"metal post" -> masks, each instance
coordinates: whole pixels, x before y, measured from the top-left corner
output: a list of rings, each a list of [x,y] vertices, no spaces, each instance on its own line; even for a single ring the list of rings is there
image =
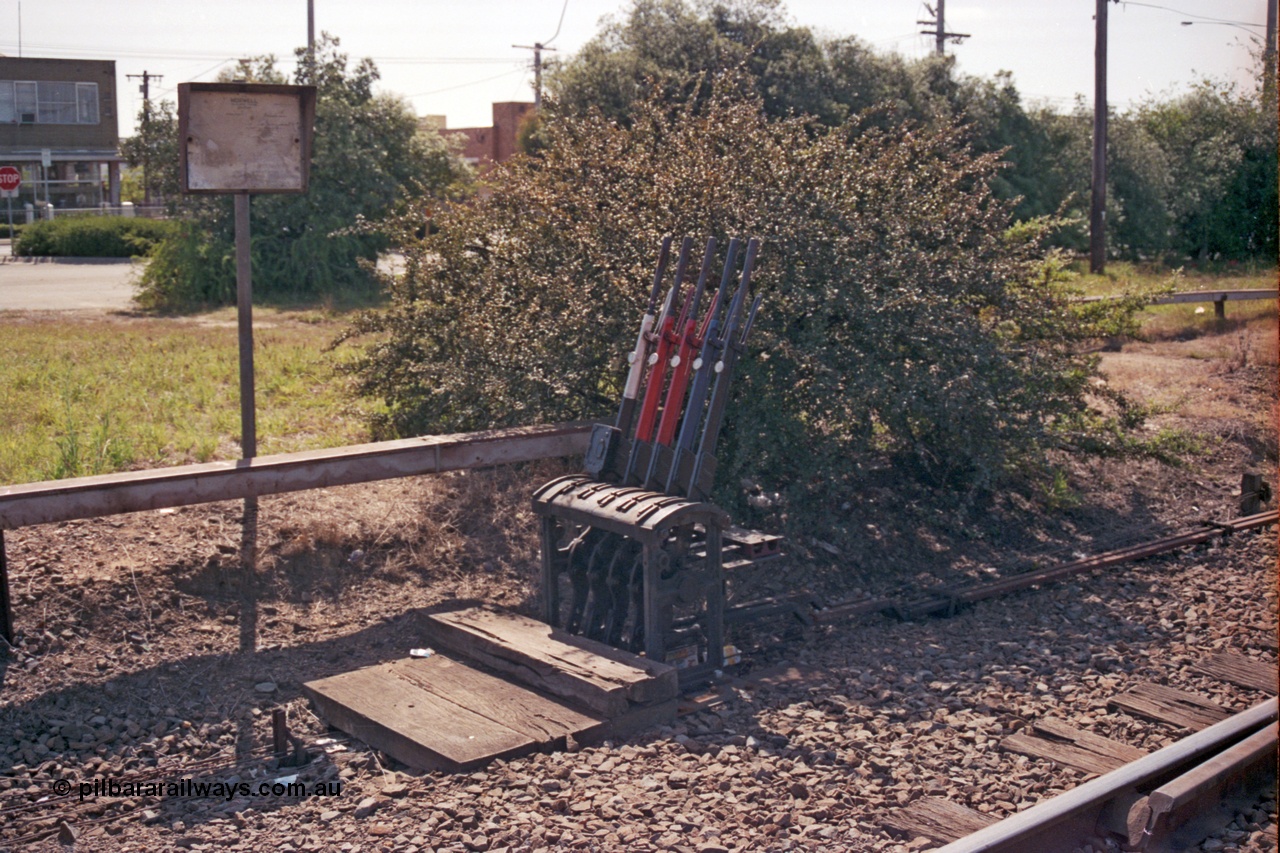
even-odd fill
[[[541,551],[542,584],[543,596],[543,618],[546,623],[553,626],[560,626],[560,601],[557,570],[555,565],[556,549],[554,520],[549,516],[543,516],[541,530],[542,534]]]
[[[256,429],[252,317],[252,281],[249,226],[250,210],[250,197],[248,193],[236,193],[235,198],[235,235],[240,373],[240,394],[242,437],[242,458],[249,459],[256,456]]]
[[[289,734],[285,710],[281,708],[274,708],[272,712],[273,750],[276,755],[283,755],[289,750]]]
[[[706,593],[706,631],[708,640],[707,663],[712,669],[722,669],[724,664],[725,628],[725,596],[723,566],[723,545],[722,532],[718,523],[706,523],[706,570],[709,577],[709,582]]]
[[[1093,128],[1090,233],[1090,271],[1095,274],[1104,273],[1106,260],[1105,215],[1107,162],[1107,5],[1110,0],[1096,0],[1094,123]]]
[[[0,528],[0,632],[6,642],[12,645],[15,639],[13,624],[11,600],[4,540],[4,530]]]
[[[665,664],[665,638],[661,616],[659,609],[658,586],[660,579],[660,562],[661,546],[647,540],[643,545],[643,601],[644,613],[637,615],[637,623],[644,623],[644,653],[650,659]]]

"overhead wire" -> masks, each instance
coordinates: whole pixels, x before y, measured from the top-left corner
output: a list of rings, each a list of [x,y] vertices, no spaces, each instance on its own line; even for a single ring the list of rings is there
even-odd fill
[[[409,98],[427,96],[454,90],[503,78],[512,74],[521,73],[525,72],[524,63],[520,63],[520,67],[515,69],[509,70],[497,75],[433,90],[409,94],[405,96]]]
[[[549,46],[558,36],[560,34],[568,4],[568,0],[564,0],[561,13],[555,34],[550,38],[546,40],[542,43],[544,47]]]
[[[1265,29],[1265,25],[1256,23],[1215,18],[1187,12],[1162,5],[1140,2],[1136,0],[1120,0],[1121,5],[1125,6],[1129,5],[1150,8],[1171,12],[1180,15],[1208,22],[1247,26]]]

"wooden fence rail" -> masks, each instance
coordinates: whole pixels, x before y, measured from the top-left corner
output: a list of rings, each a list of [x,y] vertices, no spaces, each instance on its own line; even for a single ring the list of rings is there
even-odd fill
[[[426,474],[577,455],[585,451],[590,435],[591,423],[583,422],[406,439],[259,457],[248,460],[209,463],[0,487],[0,632],[8,642],[13,642],[13,626],[3,531],[29,525],[275,494]]]
[[[1219,319],[1225,319],[1225,301],[1266,300],[1275,300],[1278,296],[1278,288],[1217,290],[1180,292],[1158,296],[1151,300],[1151,305],[1213,302],[1215,307],[1215,316]],[[1080,300],[1086,302],[1102,301],[1115,298],[1108,296],[1091,296]]]

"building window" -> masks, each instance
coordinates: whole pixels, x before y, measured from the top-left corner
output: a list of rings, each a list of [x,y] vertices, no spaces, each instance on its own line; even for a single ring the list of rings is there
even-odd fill
[[[81,124],[99,124],[98,92],[96,83],[76,83],[77,111],[77,122]]]
[[[14,81],[0,80],[0,123],[41,124],[99,124],[98,88],[96,83],[86,83],[51,81]]]

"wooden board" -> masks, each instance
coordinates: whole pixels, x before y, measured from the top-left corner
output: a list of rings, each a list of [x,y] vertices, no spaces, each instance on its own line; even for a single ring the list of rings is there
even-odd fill
[[[890,829],[913,836],[922,836],[939,843],[948,843],[976,832],[996,822],[996,818],[989,816],[942,798],[924,797],[913,802],[905,808],[884,818],[882,823]]]
[[[1280,672],[1276,663],[1269,663],[1249,658],[1243,655],[1230,653],[1213,654],[1201,662],[1193,664],[1192,668],[1204,674],[1240,686],[1259,690],[1276,696]]]
[[[568,735],[596,731],[609,724],[602,716],[585,713],[556,700],[438,654],[426,659],[404,659],[306,683],[302,686],[327,722],[416,769],[454,771],[472,770],[496,758],[510,758],[544,748],[562,745]]]
[[[633,704],[663,703],[676,698],[679,689],[676,669],[666,664],[648,660],[600,643],[556,629],[542,622],[511,613],[474,607],[427,616],[424,627],[434,642],[493,669],[514,676],[529,685],[580,704],[592,710],[613,717],[626,713]]]
[[[1003,749],[1020,754],[1047,759],[1060,765],[1077,769],[1090,773],[1103,774],[1147,755],[1143,750],[1074,728],[1058,720],[1047,718],[1032,725],[1032,733],[1018,732],[1002,740],[1000,745]]]
[[[551,744],[603,722],[599,715],[587,715],[562,703],[441,655],[437,654],[428,659],[406,659],[387,665],[390,672],[410,685],[454,704],[463,704],[466,710],[511,729],[542,744]]]
[[[1200,730],[1231,716],[1231,712],[1204,697],[1157,684],[1141,683],[1126,693],[1113,698],[1109,704],[1136,716],[1168,723],[1192,730]]]
[[[21,526],[250,497],[558,457],[580,455],[585,451],[592,426],[587,422],[532,427],[517,427],[464,434],[421,437],[258,457],[246,460],[214,462],[16,485],[0,485],[0,527],[10,529]]]

